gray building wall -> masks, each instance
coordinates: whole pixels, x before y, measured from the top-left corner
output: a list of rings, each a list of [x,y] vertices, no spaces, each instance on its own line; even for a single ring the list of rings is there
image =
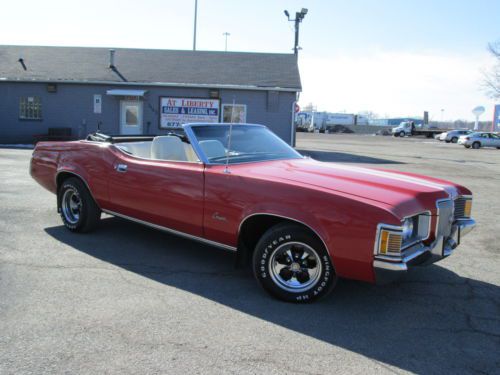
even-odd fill
[[[74,136],[81,138],[96,130],[98,122],[102,122],[101,131],[110,134],[120,134],[120,100],[125,98],[106,95],[106,91],[112,89],[148,90],[144,98],[143,119],[143,133],[160,134],[168,131],[159,128],[159,96],[209,98],[209,89],[199,88],[165,87],[154,86],[79,84],[57,83],[57,93],[47,93],[47,83],[0,82],[0,143],[31,143],[35,134],[47,134],[48,128],[59,127],[71,127]],[[296,92],[280,92],[277,96],[264,90],[232,90],[219,89],[221,104],[228,103],[247,104],[247,122],[266,125],[279,136],[288,143],[292,143],[292,106],[296,96]],[[24,96],[37,96],[41,98],[42,110],[42,120],[19,120],[19,99]],[[96,93],[102,95],[102,114],[94,114],[93,98]],[[275,106],[269,104],[274,100]]]

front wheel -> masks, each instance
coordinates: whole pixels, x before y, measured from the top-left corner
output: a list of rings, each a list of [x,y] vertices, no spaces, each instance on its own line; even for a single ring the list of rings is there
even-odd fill
[[[64,224],[70,231],[77,232],[88,232],[94,229],[97,225],[100,218],[101,212],[84,183],[79,178],[71,177],[64,181],[59,190],[58,195],[61,217]]]
[[[267,231],[258,242],[253,257],[253,265],[254,275],[263,288],[273,296],[285,301],[302,303],[314,301],[327,295],[336,285],[337,277],[328,253],[320,239],[313,235],[307,230],[299,225],[286,223],[276,225]]]
[[[406,132],[402,131],[399,133],[399,137],[405,137],[405,133]]]

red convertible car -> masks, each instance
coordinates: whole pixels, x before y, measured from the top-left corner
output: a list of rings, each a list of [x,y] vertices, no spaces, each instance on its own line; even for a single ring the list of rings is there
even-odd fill
[[[446,181],[413,174],[316,161],[302,156],[264,126],[248,124],[188,124],[176,133],[159,136],[112,136],[96,133],[84,140],[69,142],[42,142],[37,144],[32,157],[30,171],[34,179],[57,196],[57,207],[64,224],[71,232],[87,232],[95,228],[103,212],[236,252],[240,264],[251,261],[256,279],[271,294],[286,301],[307,302],[323,297],[333,289],[338,277],[381,283],[390,281],[404,274],[411,266],[429,264],[449,256],[476,223],[471,217],[472,194],[465,187]]]

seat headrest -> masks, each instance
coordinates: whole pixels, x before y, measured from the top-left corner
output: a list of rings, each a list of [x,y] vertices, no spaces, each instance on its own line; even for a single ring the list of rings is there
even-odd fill
[[[226,151],[223,145],[220,141],[216,140],[205,140],[199,142],[200,147],[208,158],[211,158],[222,157],[226,155]]]
[[[153,139],[151,150],[151,158],[154,159],[164,160],[181,161],[188,161],[184,146],[182,142],[179,137],[173,136],[158,136]]]

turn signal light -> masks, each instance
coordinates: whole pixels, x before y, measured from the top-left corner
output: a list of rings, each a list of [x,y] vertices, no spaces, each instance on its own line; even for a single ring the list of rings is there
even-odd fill
[[[471,216],[472,203],[472,199],[468,199],[465,201],[464,210],[464,216],[470,218]]]
[[[402,236],[400,233],[396,233],[389,231],[385,229],[382,229],[380,235],[380,239],[379,254],[399,254],[401,250],[402,240]]]

